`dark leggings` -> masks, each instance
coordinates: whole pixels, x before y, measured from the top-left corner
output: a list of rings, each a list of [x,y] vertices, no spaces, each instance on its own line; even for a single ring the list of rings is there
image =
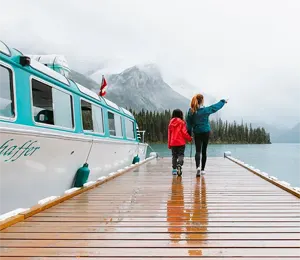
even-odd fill
[[[195,159],[196,163],[196,167],[197,169],[200,165],[200,154],[202,150],[201,170],[204,170],[205,168],[206,161],[207,157],[207,148],[209,140],[209,132],[205,132],[207,133],[194,134],[195,143],[196,149]]]

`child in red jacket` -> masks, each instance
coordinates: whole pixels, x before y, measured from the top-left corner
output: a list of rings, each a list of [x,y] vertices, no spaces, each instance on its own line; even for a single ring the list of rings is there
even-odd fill
[[[184,162],[184,155],[186,140],[191,141],[192,139],[190,135],[188,134],[185,122],[183,119],[183,112],[179,109],[175,109],[172,114],[172,118],[170,121],[168,128],[168,148],[172,150],[172,169],[173,167],[172,174],[174,175],[178,174],[178,176],[182,176],[182,166]]]

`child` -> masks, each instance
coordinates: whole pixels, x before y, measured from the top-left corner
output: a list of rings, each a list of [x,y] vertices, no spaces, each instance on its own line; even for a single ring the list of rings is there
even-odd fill
[[[172,114],[172,118],[170,121],[168,128],[168,148],[172,150],[172,169],[173,167],[172,174],[174,175],[178,174],[178,176],[182,176],[182,166],[184,162],[184,155],[186,140],[191,141],[192,139],[190,135],[188,134],[185,122],[183,120],[183,112],[179,109],[175,109]]]

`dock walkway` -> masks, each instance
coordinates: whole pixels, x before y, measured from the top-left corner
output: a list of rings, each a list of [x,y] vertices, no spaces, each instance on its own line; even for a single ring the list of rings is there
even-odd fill
[[[0,236],[0,259],[48,259],[65,260],[82,258],[87,259],[150,259],[175,258],[182,259],[203,257],[212,260],[223,258],[235,260],[242,258],[248,260],[261,259],[276,260],[283,259],[296,260],[300,254],[300,200],[295,196],[266,181],[228,159],[220,158],[209,158],[207,164],[207,174],[199,178],[195,177],[194,163],[190,160],[186,160],[182,177],[172,176],[170,171],[171,159],[155,159],[102,185],[46,210],[1,231]]]

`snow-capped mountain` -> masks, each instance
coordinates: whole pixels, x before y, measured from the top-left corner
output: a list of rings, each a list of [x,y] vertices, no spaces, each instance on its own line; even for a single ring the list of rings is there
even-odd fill
[[[159,111],[179,108],[186,112],[189,105],[189,100],[174,91],[168,84],[164,82],[158,68],[152,65],[145,65],[143,66],[134,66],[125,70],[119,74],[114,74],[106,76],[106,78],[108,85],[106,98],[125,108],[131,108],[137,111],[143,110]],[[99,92],[100,84],[96,82],[89,77],[75,71],[71,71],[71,78],[80,84],[96,92]]]
[[[162,75],[160,68],[155,64],[145,64],[132,66],[118,73],[110,73],[110,71],[117,71],[121,70],[121,67],[113,66],[107,66],[110,64],[106,63],[99,66],[97,70],[91,71],[87,74],[87,77],[79,73],[73,72],[76,81],[83,84],[97,92],[99,91],[100,84],[102,79],[102,75],[105,75],[108,84],[106,97],[121,106],[127,108],[131,108],[137,111],[143,110],[160,111],[178,108],[184,111],[184,113],[188,111],[191,97],[199,92],[205,95],[205,104],[209,105],[216,102],[217,100],[211,96],[198,90],[197,88],[183,79],[176,79],[165,81]],[[212,117],[217,118],[220,116],[219,112]],[[112,63],[111,65],[116,65],[116,63]]]
[[[178,108],[182,109],[185,113],[188,110],[189,100],[172,89],[163,79],[159,69],[156,65],[150,64],[142,65],[130,67],[119,74],[114,74],[107,77],[108,86],[107,93],[107,98],[124,107],[131,108],[138,111],[142,109],[155,111],[159,111]]]
[[[101,83],[102,75],[108,76],[114,74],[119,74],[127,69],[127,68],[136,67],[143,71],[149,75],[154,75],[154,74],[158,75],[163,78],[163,79],[172,89],[180,94],[190,100],[194,95],[198,93],[202,93],[205,98],[205,103],[208,105],[217,101],[214,97],[202,91],[201,88],[194,85],[182,78],[178,78],[169,75],[165,76],[163,73],[162,74],[158,65],[152,63],[148,64],[136,65],[134,64],[128,65],[129,63],[121,59],[117,60],[107,60],[98,65],[96,70],[91,70],[85,74],[98,83]]]
[[[118,86],[121,85],[124,87],[126,82],[123,80],[125,82],[120,83],[120,78],[124,73],[133,75],[131,77],[136,79],[135,84],[145,84],[144,80],[149,77],[154,80],[152,83],[156,80],[153,90],[157,85],[157,81],[164,82],[163,86],[168,85],[171,89],[178,93],[182,97],[188,98],[188,104],[193,96],[198,93],[202,93],[205,98],[205,105],[209,105],[218,101],[215,98],[208,94],[202,91],[200,87],[196,87],[182,78],[176,78],[169,75],[167,77],[162,74],[160,69],[157,65],[152,63],[132,66],[128,69],[121,70],[126,67],[126,63],[121,60],[119,62],[115,60],[105,61],[105,62],[99,66],[97,70],[91,71],[88,74],[88,76],[97,82],[101,84],[102,74],[106,76],[109,84]],[[116,93],[113,89],[107,93],[112,99],[116,99]],[[152,105],[148,102],[152,107],[166,107],[163,104]],[[142,74],[148,76],[143,78]],[[120,76],[117,80],[117,75],[121,75]],[[153,101],[157,103],[157,99]],[[131,69],[135,67],[135,70]],[[139,70],[139,76],[137,74]],[[150,82],[146,83],[149,85]],[[130,83],[133,84],[133,81]],[[166,102],[169,103],[170,101]]]
[[[76,71],[72,70],[71,69],[70,77],[71,79],[85,87],[98,93],[99,91],[100,85],[96,82],[90,78]]]

